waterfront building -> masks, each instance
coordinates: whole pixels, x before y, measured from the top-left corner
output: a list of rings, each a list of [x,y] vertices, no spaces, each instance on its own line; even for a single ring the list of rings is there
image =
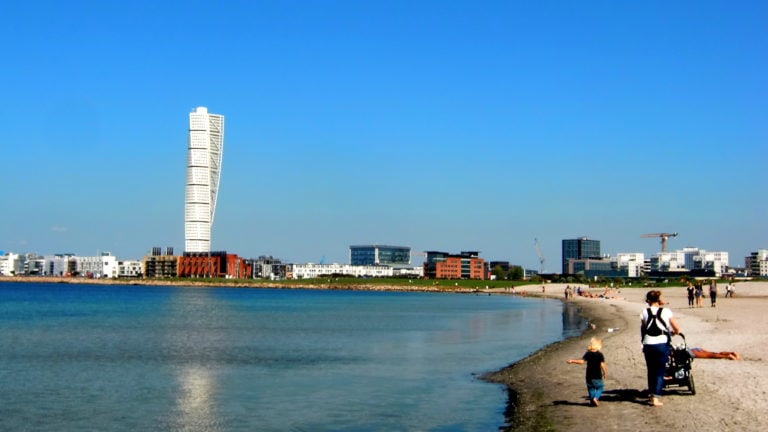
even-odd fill
[[[396,267],[408,267],[411,263],[411,251],[410,247],[400,246],[374,245],[356,245],[350,247],[350,265],[386,265]]]
[[[680,250],[668,252],[661,252],[655,255],[650,258],[650,273],[681,273],[692,272],[696,274],[719,276],[727,272],[729,259],[728,252],[712,251],[708,251],[692,247],[687,247]]]
[[[72,276],[76,271],[77,265],[74,254],[56,254],[52,255],[44,256],[44,261],[43,276]]]
[[[189,114],[189,127],[186,184],[185,195],[185,252],[210,252],[211,231],[214,220],[220,178],[224,139],[224,116],[209,113],[205,107],[198,107],[195,111]]]
[[[714,251],[698,250],[698,252],[693,259],[693,270],[702,270],[713,271],[718,277],[727,272],[729,265],[729,256],[728,252],[722,251]]]
[[[745,268],[749,271],[750,275],[754,277],[759,276],[764,277],[768,276],[768,250],[764,249],[760,249],[755,252],[752,252],[749,256],[745,258]]]
[[[483,280],[487,278],[485,260],[479,257],[479,252],[475,251],[463,251],[459,254],[451,254],[446,252],[436,251],[426,251],[426,260],[423,265],[424,271],[424,277],[434,279],[474,279]]]
[[[123,261],[118,261],[118,277],[123,278],[135,278],[140,277],[144,274],[143,267],[143,262],[136,260],[127,260]]]
[[[0,276],[12,276],[19,275],[23,274],[23,264],[22,257],[18,254],[9,252],[0,256]]]
[[[251,277],[251,268],[247,261],[239,257],[235,254],[229,254],[225,251],[217,251],[215,252],[186,252],[179,258],[178,265],[178,277],[185,277],[233,278],[240,279]]]
[[[81,276],[96,278],[116,278],[118,274],[118,262],[116,257],[107,252],[103,252],[98,256],[83,257],[75,256],[74,260],[76,264],[76,273]]]
[[[600,241],[588,239],[587,237],[582,237],[575,239],[566,239],[562,240],[562,274],[569,274],[569,260],[574,259],[578,260],[592,258],[598,259],[601,258],[600,245]]]
[[[650,259],[650,268],[651,272],[682,272],[688,270],[686,267],[686,255],[680,251],[672,251],[670,252],[664,252],[653,255]],[[692,267],[692,258],[690,261],[690,267]]]
[[[644,273],[645,263],[645,255],[642,253],[619,253],[610,259],[615,263],[615,268],[619,270],[625,271],[628,277],[639,277]]]
[[[588,278],[592,278],[597,276],[606,277],[627,277],[628,273],[626,269],[621,269],[617,267],[616,262],[609,258],[588,258],[576,259],[572,258],[568,260],[568,265],[567,274],[581,274]]]
[[[166,253],[163,255],[160,247],[153,247],[152,250],[151,255],[144,257],[143,262],[144,275],[149,278],[170,278],[177,277],[178,271],[178,263],[179,257],[173,255],[173,248],[170,247],[166,248]]]
[[[258,258],[245,260],[251,269],[251,273],[250,277],[254,279],[265,279],[276,280],[285,279],[287,275],[287,265],[281,262],[281,260],[270,256],[259,256]]]
[[[494,269],[498,268],[505,273],[510,271],[510,265],[509,261],[491,261],[487,264],[488,268],[487,269],[489,272],[494,270]]]
[[[295,264],[291,265],[288,273],[292,279],[307,279],[328,276],[335,276],[340,275],[356,277],[391,277],[394,275],[393,268],[389,266],[371,265],[325,264],[306,263],[302,264]]]
[[[424,270],[423,266],[413,266],[411,267],[403,267],[393,268],[393,276],[398,277],[405,277],[422,278],[424,274],[423,272]]]

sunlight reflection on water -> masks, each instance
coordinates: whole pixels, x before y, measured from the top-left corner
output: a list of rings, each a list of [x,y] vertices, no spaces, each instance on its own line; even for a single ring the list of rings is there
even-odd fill
[[[39,430],[76,431],[86,430],[267,431],[300,430],[326,431],[413,430],[470,431],[495,430],[502,422],[506,394],[497,386],[477,381],[473,375],[502,367],[579,327],[574,313],[564,311],[560,302],[509,297],[414,293],[384,293],[146,287],[47,286],[0,284],[0,399],[0,430]]]

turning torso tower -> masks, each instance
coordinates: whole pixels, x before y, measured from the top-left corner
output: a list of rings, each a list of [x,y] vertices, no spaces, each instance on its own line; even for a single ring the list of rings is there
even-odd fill
[[[189,114],[189,128],[186,181],[185,200],[185,252],[210,252],[211,234],[211,229],[214,219],[220,177],[224,139],[224,116],[208,113],[207,107],[199,107]]]

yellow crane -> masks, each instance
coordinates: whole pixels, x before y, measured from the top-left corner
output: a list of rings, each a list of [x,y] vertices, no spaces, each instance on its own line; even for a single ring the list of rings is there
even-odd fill
[[[662,253],[666,252],[666,242],[668,238],[670,238],[678,236],[678,233],[674,232],[676,233],[654,233],[641,235],[641,238],[647,238],[656,237],[660,238],[661,246],[661,251]]]

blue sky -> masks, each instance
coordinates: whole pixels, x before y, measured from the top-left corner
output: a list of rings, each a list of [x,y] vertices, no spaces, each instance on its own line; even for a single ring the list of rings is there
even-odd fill
[[[292,262],[347,262],[349,244],[396,244],[422,250],[479,250],[484,258],[538,267],[533,238],[539,238],[550,272],[559,270],[561,239],[583,236],[601,240],[603,253],[659,251],[659,240],[639,237],[647,232],[679,232],[668,248],[689,246],[730,252],[731,265],[741,265],[748,252],[768,247],[767,202],[763,194],[768,130],[768,2],[630,1],[392,1],[66,2],[3,2],[0,6],[0,37],[4,40],[0,113],[3,191],[0,219],[0,251],[93,254],[107,250],[123,259],[139,259],[155,245],[183,250],[183,202],[188,113],[200,105],[227,117],[223,168],[212,247],[250,257],[267,254]]]

